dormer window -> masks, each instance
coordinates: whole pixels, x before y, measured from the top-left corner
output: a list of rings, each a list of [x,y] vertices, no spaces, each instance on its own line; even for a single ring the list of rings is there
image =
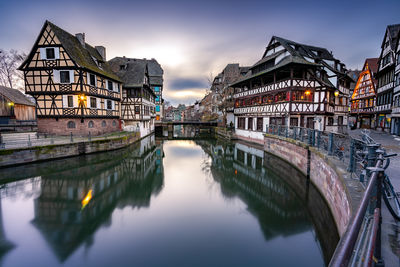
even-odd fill
[[[120,70],[126,70],[126,65],[120,65]]]
[[[55,59],[55,53],[54,48],[46,48],[46,59]]]

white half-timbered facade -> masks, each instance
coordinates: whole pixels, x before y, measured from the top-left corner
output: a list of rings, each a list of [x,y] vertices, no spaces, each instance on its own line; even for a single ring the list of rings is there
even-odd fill
[[[377,81],[377,98],[375,110],[376,114],[376,120],[377,124],[376,127],[380,130],[390,132],[392,125],[392,108],[394,84],[395,58],[395,46],[399,37],[400,28],[400,24],[387,26],[384,38],[382,42],[381,49],[381,53],[379,59],[378,66],[378,70],[376,75]]]
[[[120,130],[119,115],[120,117],[121,83],[117,75],[112,72],[105,59],[105,48],[101,46],[93,47],[86,43],[84,34],[72,35],[48,21],[46,21],[30,53],[19,69],[24,72],[25,86],[25,92],[35,97],[39,132],[61,135],[67,135],[71,133],[79,135],[95,135]]]
[[[123,82],[122,89],[121,118],[124,130],[129,131],[136,131],[140,132],[141,137],[148,135],[154,132],[155,115],[155,103],[156,95],[152,89],[150,82],[148,62],[145,60],[122,57],[116,57],[109,61],[110,66],[121,79]]]
[[[262,59],[252,66],[246,76],[231,85],[235,90],[234,98],[235,102],[234,112],[235,116],[235,131],[240,136],[253,139],[263,139],[263,134],[266,130],[267,125],[283,125],[298,126],[338,132],[344,132],[347,124],[349,93],[350,86],[353,81],[346,73],[345,65],[333,57],[331,53],[325,49],[301,44],[275,36],[271,40],[263,55]]]
[[[392,116],[393,120],[392,125],[392,134],[399,135],[400,135],[400,37],[398,37],[397,40],[395,57],[394,88],[394,99],[392,109]]]
[[[351,107],[350,114],[353,120],[354,128],[375,128],[375,116],[376,94],[376,86],[377,82],[375,78],[374,79],[378,66],[378,62],[379,58],[368,58],[365,62],[361,73],[360,74],[352,95],[351,100]]]

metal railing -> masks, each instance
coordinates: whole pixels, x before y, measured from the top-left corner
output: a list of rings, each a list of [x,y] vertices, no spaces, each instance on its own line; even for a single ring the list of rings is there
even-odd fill
[[[384,168],[383,163],[386,158],[394,155],[387,155],[385,151],[369,136],[368,132],[362,132],[362,138],[356,139],[345,135],[328,132],[324,132],[317,130],[291,126],[267,125],[267,133],[300,141],[344,162],[347,166],[347,170],[353,177],[354,173],[366,187],[366,188],[359,206],[355,214],[352,218],[346,231],[341,238],[331,259],[329,266],[372,266],[373,261],[376,266],[384,266],[381,254],[381,227],[382,219],[381,212],[382,184],[385,168],[387,168],[389,161]]]

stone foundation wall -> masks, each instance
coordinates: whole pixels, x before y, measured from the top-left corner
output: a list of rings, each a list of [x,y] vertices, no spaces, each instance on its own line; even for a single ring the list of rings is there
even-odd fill
[[[136,133],[132,133],[121,137],[83,142],[60,145],[53,145],[32,147],[28,148],[12,149],[6,149],[0,150],[0,167],[19,165],[33,162],[50,160],[54,159],[70,157],[80,155],[113,150],[125,147],[140,139],[139,135]]]
[[[325,156],[314,149],[309,147],[303,143],[289,139],[281,138],[268,135],[264,138],[264,150],[285,160],[300,170],[303,174],[307,175],[308,165],[309,163],[309,177],[311,181],[321,193],[321,194],[325,199],[333,216],[340,236],[345,232],[352,215],[351,204],[351,197],[346,188],[346,185],[344,180],[340,173],[334,168],[334,164],[330,164],[330,159]],[[310,158],[307,157],[310,152]]]
[[[37,122],[38,126],[38,132],[50,134],[55,135],[70,135],[71,131],[74,136],[88,136],[90,131],[92,136],[99,135],[112,132],[120,131],[120,123],[119,119],[83,119],[83,121],[78,118],[60,118],[57,120],[54,118],[38,118]],[[69,128],[68,125],[69,122],[73,122],[76,128]],[[93,122],[93,127],[89,127],[89,122]]]

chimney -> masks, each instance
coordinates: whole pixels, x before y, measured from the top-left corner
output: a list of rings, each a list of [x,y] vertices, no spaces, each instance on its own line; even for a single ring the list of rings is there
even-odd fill
[[[106,60],[106,48],[103,46],[95,46],[95,49],[98,51],[102,58],[105,63]]]
[[[75,35],[75,36],[79,41],[84,48],[85,46],[85,33],[78,33],[76,34]]]

